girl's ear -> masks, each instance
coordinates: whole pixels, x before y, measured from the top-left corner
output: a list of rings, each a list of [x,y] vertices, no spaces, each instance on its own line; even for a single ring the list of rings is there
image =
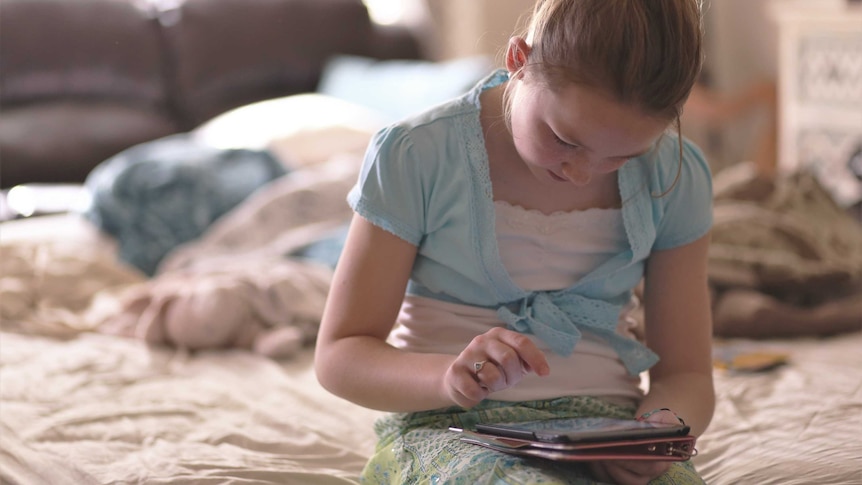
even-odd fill
[[[505,60],[506,68],[512,76],[520,76],[520,72],[526,64],[531,48],[522,37],[516,37],[518,36],[510,38],[506,51]]]

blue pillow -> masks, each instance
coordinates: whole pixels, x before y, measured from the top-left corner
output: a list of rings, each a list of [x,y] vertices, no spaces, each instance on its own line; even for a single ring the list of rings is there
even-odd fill
[[[493,62],[487,56],[474,56],[439,62],[416,60],[381,60],[364,57],[342,55],[333,57],[324,67],[318,92],[370,108],[384,116],[389,122],[401,119],[458,96],[469,90],[493,69]]]

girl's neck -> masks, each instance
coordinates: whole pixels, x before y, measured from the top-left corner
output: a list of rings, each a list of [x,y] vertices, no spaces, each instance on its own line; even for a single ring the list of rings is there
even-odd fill
[[[620,204],[616,173],[611,173],[583,188],[561,182],[557,190],[549,190],[549,186],[538,181],[527,166],[516,150],[512,136],[506,125],[503,106],[506,83],[485,90],[480,96],[481,109],[480,120],[483,130],[494,200],[504,201],[524,208],[549,214],[596,208],[618,208]]]

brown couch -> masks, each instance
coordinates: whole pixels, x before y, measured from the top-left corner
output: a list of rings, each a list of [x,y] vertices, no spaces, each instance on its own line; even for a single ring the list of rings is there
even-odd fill
[[[373,24],[361,0],[0,0],[0,188],[28,182],[81,182],[98,163],[132,145],[190,129],[227,110],[255,101],[315,90],[325,62],[334,54],[352,54],[385,59],[421,57],[421,49],[413,34],[405,30]]]

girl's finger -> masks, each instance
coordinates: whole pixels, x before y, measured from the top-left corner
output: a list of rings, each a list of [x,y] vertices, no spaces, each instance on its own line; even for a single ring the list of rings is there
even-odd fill
[[[650,478],[634,473],[624,468],[617,463],[610,463],[606,465],[605,470],[612,479],[613,483],[620,485],[647,485],[650,480]]]
[[[534,372],[538,375],[545,376],[550,373],[550,369],[544,353],[536,345],[531,339],[524,334],[506,329],[500,328],[497,333],[497,338],[515,350],[521,361],[524,369]]]
[[[491,387],[495,390],[499,390],[513,386],[519,382],[527,372],[521,359],[517,351],[511,347],[500,341],[494,341],[489,343],[487,350],[489,361],[494,364],[495,370],[487,367],[488,371],[482,374],[483,382]]]
[[[669,410],[664,409],[653,412],[644,421],[651,422],[669,424],[679,424],[680,421],[676,414]]]
[[[490,392],[489,389],[482,386],[475,376],[473,370],[465,372],[459,372],[446,376],[451,390],[450,396],[460,407],[469,408],[477,404],[487,397]]]
[[[657,462],[653,461],[649,462],[645,461],[638,461],[636,462],[621,462],[620,466],[632,474],[650,479],[660,476],[668,470],[671,465],[667,462]]]
[[[646,484],[651,480],[665,473],[670,466],[668,462],[624,461],[615,461],[612,463],[608,463],[606,468],[609,474],[618,482],[622,484]]]
[[[491,392],[495,392],[505,389],[509,386],[507,377],[498,365],[492,360],[487,360],[480,370],[475,373],[476,379],[480,386]]]
[[[606,462],[602,461],[598,461],[594,462],[590,462],[589,465],[590,471],[594,479],[599,482],[604,483],[612,483],[613,479],[607,470]]]

